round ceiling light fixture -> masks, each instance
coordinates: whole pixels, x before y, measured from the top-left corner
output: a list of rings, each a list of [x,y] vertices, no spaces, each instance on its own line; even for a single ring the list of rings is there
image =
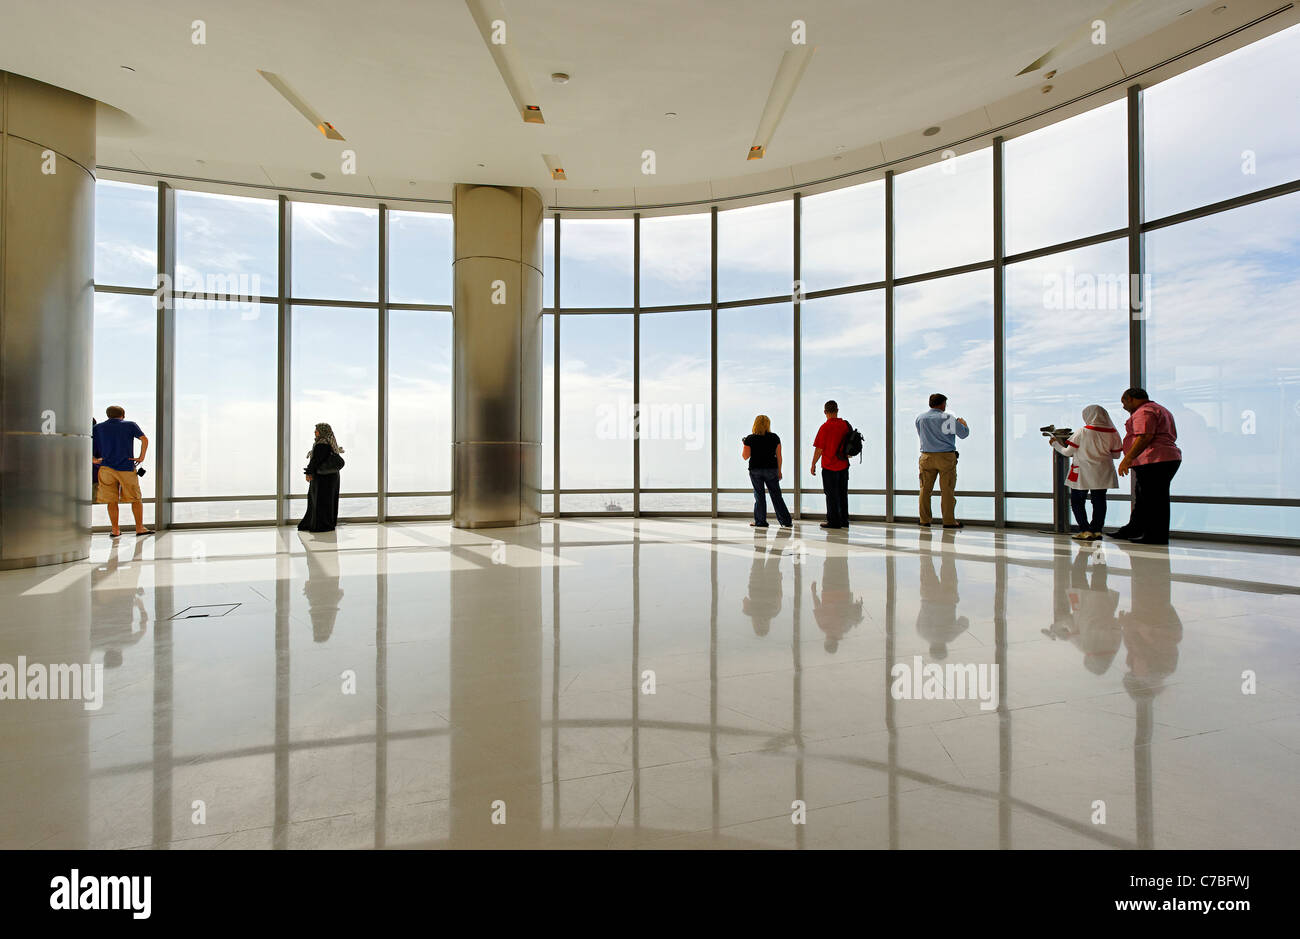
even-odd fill
[[[485,168],[486,164],[482,162],[480,162],[475,165],[479,168]]]
[[[319,180],[325,180],[325,174],[318,172],[314,171],[310,173],[312,178]]]
[[[1212,14],[1217,16],[1228,9],[1227,5],[1221,5],[1212,10]]]
[[[932,126],[927,128],[923,131],[923,135],[928,137],[933,136],[939,133],[941,129],[939,126]]]
[[[670,112],[665,112],[664,116],[669,119],[673,119],[677,117],[677,112],[669,111]]]
[[[563,85],[568,83],[570,79],[569,73],[559,72],[551,73],[551,79],[554,83]]]
[[[135,69],[133,67],[126,65],[121,65],[120,68],[128,72],[135,72]]]
[[[1054,87],[1050,84],[1045,84],[1041,89],[1041,93],[1046,94],[1050,93]]]
[[[1055,69],[1053,69],[1044,74],[1043,78],[1047,80],[1051,80],[1056,76],[1057,72]]]

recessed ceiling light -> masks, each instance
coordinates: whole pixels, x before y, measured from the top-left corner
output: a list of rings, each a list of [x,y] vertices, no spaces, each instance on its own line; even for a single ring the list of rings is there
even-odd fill
[[[1050,84],[1046,84],[1041,89],[1041,93],[1046,94],[1051,92],[1054,87]]]
[[[841,153],[847,150],[847,145],[835,145],[834,152]]]
[[[557,84],[565,84],[569,82],[570,76],[566,73],[561,72],[551,73],[551,80]]]
[[[411,186],[415,186],[416,185],[416,181],[412,180],[411,180],[407,183]]]
[[[1043,77],[1044,79],[1049,80],[1053,79],[1057,73],[1057,70],[1053,69],[1045,73]]]
[[[487,164],[480,162],[476,164],[478,168],[485,168]]]
[[[135,72],[135,69],[133,67],[126,65],[122,65],[119,67],[123,70],[130,72]]]
[[[843,159],[842,155],[838,155],[833,157],[833,161],[839,161]]]
[[[677,117],[677,112],[668,111],[670,112],[665,112],[664,116],[669,119],[673,119]]]
[[[196,159],[196,162],[201,165],[205,165],[206,164],[206,160],[202,159]]]
[[[932,126],[927,128],[923,131],[923,135],[928,137],[933,136],[939,133],[941,128],[938,126]]]
[[[1212,15],[1217,15],[1227,10],[1227,5],[1221,5],[1217,7],[1212,11]]]
[[[318,172],[311,172],[310,174],[313,179],[322,180],[326,179],[325,174]]]
[[[1185,15],[1193,11],[1190,7],[1189,9],[1183,11],[1179,14],[1177,15],[1181,16]]]

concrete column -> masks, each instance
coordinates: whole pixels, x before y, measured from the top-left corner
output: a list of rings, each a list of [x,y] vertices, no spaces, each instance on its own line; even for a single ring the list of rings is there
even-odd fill
[[[95,101],[18,75],[0,72],[0,469],[0,569],[64,562],[89,556],[91,518],[91,390],[94,248]]]
[[[539,516],[541,433],[542,200],[535,189],[456,184],[453,197],[455,233],[454,280],[455,422],[453,524],[464,529],[535,524]]]

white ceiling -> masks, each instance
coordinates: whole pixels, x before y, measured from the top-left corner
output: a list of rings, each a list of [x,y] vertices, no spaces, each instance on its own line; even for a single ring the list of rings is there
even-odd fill
[[[548,123],[523,125],[463,0],[167,0],[0,0],[0,68],[73,90],[113,106],[100,116],[99,164],[256,184],[385,195],[443,194],[450,182],[478,182],[533,186],[601,204],[595,189],[618,195],[650,187],[668,195],[744,188],[782,170],[848,153],[858,161],[889,151],[880,144],[965,115],[1016,95],[1038,109],[1042,104],[1023,95],[1043,84],[1042,73],[1017,78],[1017,72],[1109,4],[1100,0],[507,0],[508,38],[518,46]],[[1141,0],[1107,24],[1107,45],[1078,44],[1047,68],[1086,71],[1117,51],[1185,21],[1209,21],[1210,10],[1195,0]],[[803,19],[815,54],[763,161],[744,160],[795,18]],[[258,68],[278,73],[348,140],[327,141],[258,75]],[[1272,4],[1237,0],[1209,29]],[[569,182],[551,183],[542,153],[561,156]],[[357,177],[340,173],[342,150],[357,151]],[[192,44],[191,22],[205,20],[207,45]],[[642,151],[656,151],[657,175],[642,174]],[[556,70],[573,76],[566,86],[549,81]]]

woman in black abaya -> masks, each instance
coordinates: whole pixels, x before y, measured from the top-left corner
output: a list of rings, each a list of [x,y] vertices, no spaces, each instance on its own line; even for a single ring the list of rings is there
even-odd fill
[[[345,451],[339,446],[329,423],[317,423],[315,427],[315,442],[308,456],[309,462],[304,471],[309,486],[307,511],[298,526],[298,531],[325,532],[334,530],[337,523],[340,488],[340,472],[343,462],[341,455]]]

